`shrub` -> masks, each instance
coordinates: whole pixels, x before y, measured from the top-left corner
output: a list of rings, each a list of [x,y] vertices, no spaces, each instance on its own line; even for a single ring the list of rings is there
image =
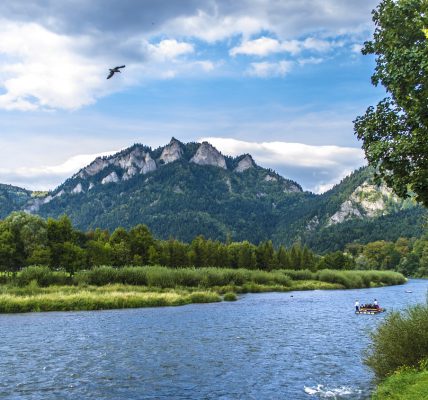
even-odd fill
[[[229,292],[225,294],[223,298],[226,301],[235,301],[237,300],[237,296],[236,294],[232,292]]]
[[[289,276],[291,279],[296,280],[310,280],[315,279],[315,274],[309,270],[307,269],[303,269],[305,270],[282,270],[282,272]]]
[[[68,284],[70,280],[68,274],[63,271],[53,271],[45,266],[31,266],[21,270],[16,277],[17,284],[21,287],[29,285],[33,281],[37,282],[38,285],[42,287],[46,287],[50,285],[64,285]]]
[[[417,367],[422,360],[428,357],[428,302],[424,305],[420,305],[412,306],[402,312],[394,312],[388,315],[384,321],[375,331],[371,333],[371,344],[364,361],[374,371],[377,378],[382,379],[391,374],[399,368],[404,366],[413,367]]]

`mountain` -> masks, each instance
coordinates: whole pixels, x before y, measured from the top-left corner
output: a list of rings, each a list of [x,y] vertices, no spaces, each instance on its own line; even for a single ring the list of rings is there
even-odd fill
[[[67,214],[78,228],[85,230],[99,228],[113,230],[119,226],[130,227],[140,223],[147,224],[156,237],[167,239],[171,236],[188,242],[199,234],[218,240],[248,240],[255,243],[272,238],[275,244],[283,243],[289,245],[297,240],[319,251],[329,251],[341,248],[348,242],[387,239],[394,240],[400,236],[417,236],[422,232],[421,219],[426,212],[411,201],[398,199],[387,187],[375,185],[371,168],[360,168],[326,193],[319,195],[303,191],[300,185],[256,164],[249,153],[235,158],[225,156],[207,142],[185,144],[172,137],[168,145],[154,149],[138,144],[110,156],[96,159],[51,192],[36,196],[31,192],[14,187],[15,193],[21,193],[8,208],[0,201],[0,208],[4,215],[15,209],[21,209],[47,217]]]
[[[237,240],[249,240],[257,242],[272,234],[278,214],[275,210],[276,204],[283,200],[303,193],[302,188],[297,183],[282,177],[273,171],[257,166],[251,156],[247,154],[234,158],[224,156],[207,142],[184,144],[173,138],[168,145],[152,150],[148,147],[138,144],[109,157],[98,158],[43,198],[35,199],[27,205],[27,210],[45,216],[57,217],[65,212],[70,217],[76,226],[83,229],[106,228],[112,230],[118,226],[130,227],[140,222],[147,224],[157,237],[166,238],[172,236],[189,241],[199,234],[225,241],[228,235]]]
[[[377,240],[387,240],[394,241],[399,237],[419,237],[424,230],[424,221],[428,214],[426,209],[418,205],[411,199],[404,200],[394,195],[392,191],[383,184],[377,185],[374,181],[373,170],[367,166],[355,171],[330,190],[314,198],[305,199],[296,211],[292,213],[293,217],[282,220],[277,234],[273,239],[277,241],[282,237],[287,237],[286,242],[297,240],[320,252],[342,250],[347,243],[355,242],[366,243]]]
[[[15,186],[10,185],[0,184],[0,219],[4,218],[13,211],[21,210],[32,198],[32,192]]]

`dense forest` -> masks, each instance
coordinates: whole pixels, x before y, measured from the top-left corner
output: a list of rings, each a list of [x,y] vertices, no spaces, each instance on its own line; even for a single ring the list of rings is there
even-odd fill
[[[117,228],[111,233],[107,230],[97,229],[85,232],[75,229],[67,215],[56,219],[50,218],[46,220],[40,217],[21,212],[15,212],[0,222],[0,270],[7,272],[15,272],[29,265],[45,265],[53,269],[62,269],[72,274],[77,271],[103,265],[120,266],[161,265],[171,267],[216,267],[258,269],[270,271],[276,269],[312,270],[325,269],[374,269],[399,271],[406,275],[419,276],[428,276],[428,235],[416,239],[400,238],[394,242],[378,241],[367,244],[352,243],[345,246],[343,250],[327,253],[321,256],[298,242],[287,248],[283,245],[274,246],[272,241],[263,241],[256,245],[247,241],[235,242],[229,240],[222,242],[198,236],[188,243],[171,238],[167,240],[157,240],[145,225],[137,225],[128,230],[121,227]]]

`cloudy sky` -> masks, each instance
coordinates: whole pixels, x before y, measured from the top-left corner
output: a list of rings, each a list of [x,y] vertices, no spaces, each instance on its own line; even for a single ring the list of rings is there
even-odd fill
[[[364,158],[353,132],[352,120],[383,95],[381,89],[370,86],[370,76],[374,68],[374,59],[360,54],[361,45],[372,35],[371,11],[378,2],[370,0],[70,0],[3,0],[0,7],[0,181],[32,189],[52,189],[98,155],[112,153],[136,143],[157,147],[166,144],[172,135],[184,142],[208,140],[226,155],[251,153],[258,163],[300,183],[304,189],[321,192],[364,163]],[[126,64],[123,72],[106,81],[109,67]]]

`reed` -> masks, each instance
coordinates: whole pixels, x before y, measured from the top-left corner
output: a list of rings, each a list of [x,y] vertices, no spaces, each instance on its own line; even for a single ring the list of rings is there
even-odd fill
[[[341,285],[345,288],[359,288],[377,286],[402,284],[406,282],[406,278],[402,274],[391,271],[368,271],[348,270],[343,271],[326,269],[317,272],[315,276],[317,280],[325,282],[336,283]]]
[[[201,291],[190,293],[183,293],[169,292],[169,293],[128,291],[126,292],[119,291],[101,292],[86,290],[82,290],[77,293],[65,293],[61,292],[19,296],[11,294],[0,294],[0,313],[7,313],[31,312],[48,311],[71,311],[112,309],[167,306],[175,306],[193,303],[204,303],[221,301],[221,297],[216,293],[205,291]]]
[[[119,283],[133,285],[146,285],[150,287],[168,288],[183,287],[195,287],[210,288],[219,286],[234,285],[240,286],[249,283],[290,286],[292,282],[288,275],[281,271],[276,271],[270,272],[258,270],[235,269],[221,268],[182,268],[176,269],[158,266],[114,268],[105,266],[86,271],[82,271],[75,274],[73,278],[74,283],[80,285],[95,285],[100,286],[113,283]]]

